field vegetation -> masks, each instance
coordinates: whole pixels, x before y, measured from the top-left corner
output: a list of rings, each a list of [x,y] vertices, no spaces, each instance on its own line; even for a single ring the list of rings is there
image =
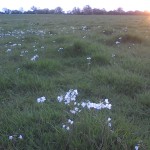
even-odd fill
[[[140,150],[146,150],[150,149],[150,69],[150,16],[110,16],[58,15],[1,15],[0,18],[0,150],[33,150],[37,149],[42,150],[122,150],[132,150],[137,148]]]

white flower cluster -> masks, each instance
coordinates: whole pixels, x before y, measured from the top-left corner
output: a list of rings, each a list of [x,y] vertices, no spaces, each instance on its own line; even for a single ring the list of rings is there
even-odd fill
[[[86,107],[89,109],[93,108],[96,109],[100,110],[106,108],[107,109],[111,109],[112,105],[109,103],[108,99],[104,99],[106,100],[103,102],[97,103],[89,102],[91,101],[86,102],[82,102],[81,105],[83,108]]]
[[[88,63],[89,66],[91,63],[91,57],[87,57]]]
[[[75,114],[81,112],[81,107],[83,108],[94,109],[99,110],[104,109],[108,109],[110,110],[112,106],[109,102],[109,100],[107,99],[104,100],[104,102],[96,103],[90,102],[90,101],[78,103],[76,101],[76,97],[78,94],[78,93],[77,89],[73,90],[74,89],[70,89],[65,95],[65,96],[62,95],[57,97],[58,102],[62,102],[66,104],[67,105],[69,105],[71,102],[74,106],[74,108],[70,110],[70,113]],[[67,130],[70,130],[70,126],[66,126],[68,125],[63,124],[63,128]],[[107,122],[109,127],[111,127],[111,118],[108,118]],[[73,124],[73,121],[69,119],[68,122],[68,123]]]
[[[77,88],[76,90],[71,89],[65,94],[67,95],[63,96],[62,95],[57,97],[57,100],[60,102],[65,102],[63,103],[68,104],[72,101],[75,101],[76,99],[76,97],[78,94]]]
[[[66,126],[64,123],[62,127],[67,130],[70,130],[70,125],[71,125],[75,122],[73,120],[69,119],[68,119],[67,124]]]
[[[39,103],[43,103],[46,99],[44,96],[43,97],[37,98],[37,102]]]
[[[112,124],[111,123],[111,118],[109,117],[107,121],[108,123],[108,125],[111,129]]]
[[[69,111],[73,114],[77,114],[75,113],[80,112],[82,111],[78,109],[80,108],[76,107],[72,110]]]
[[[116,44],[117,45],[121,43],[121,41],[122,37],[120,37],[119,36],[118,41],[115,42]]]
[[[39,56],[37,54],[31,58],[31,61],[35,61],[38,57],[39,59]]]
[[[64,48],[63,49],[62,47],[58,49],[58,52],[61,52]]]
[[[8,140],[12,140],[17,137],[19,138],[17,139],[23,139],[23,136],[22,135],[16,136],[18,135],[12,135],[8,137],[10,139]]]

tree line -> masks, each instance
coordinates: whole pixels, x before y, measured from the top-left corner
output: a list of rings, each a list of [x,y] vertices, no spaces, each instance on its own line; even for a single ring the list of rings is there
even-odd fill
[[[78,15],[150,15],[150,12],[144,11],[138,11],[140,10],[132,11],[124,11],[123,8],[120,7],[114,10],[106,11],[103,7],[103,9],[96,8],[92,8],[88,5],[87,5],[82,8],[84,9],[81,9],[77,7],[75,7],[70,11],[65,12],[61,7],[57,7],[54,9],[47,9],[49,8],[40,9],[34,6],[32,6],[30,10],[26,11],[23,10],[23,8],[21,8],[18,10],[11,10],[7,8],[3,8],[3,11],[0,12],[0,14],[61,14]]]

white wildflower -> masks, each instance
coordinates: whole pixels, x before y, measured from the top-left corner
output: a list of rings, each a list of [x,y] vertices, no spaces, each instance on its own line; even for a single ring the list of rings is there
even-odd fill
[[[58,96],[57,99],[60,103],[61,102],[63,101],[63,96]]]
[[[34,56],[31,58],[31,61],[34,61],[38,58],[40,57],[37,55]]]
[[[136,145],[135,148],[135,150],[138,150],[139,148],[140,147]]]
[[[10,46],[16,46],[18,44],[13,44]]]
[[[120,44],[120,42],[118,41],[114,42],[117,44]]]
[[[39,103],[43,103],[46,99],[44,96],[43,97],[37,98],[37,102]]]
[[[59,48],[58,51],[62,51],[63,49],[64,48]]]
[[[76,114],[76,111],[75,110],[71,110],[69,111],[73,114]]]
[[[65,126],[67,125],[63,125],[63,128],[67,127]]]
[[[70,129],[69,125],[67,128],[66,126],[66,130],[70,130]]]
[[[13,136],[9,136],[9,140],[12,140],[13,138]]]
[[[91,57],[87,57],[87,60],[91,60]]]
[[[108,122],[112,121],[111,120],[110,116],[108,119]]]
[[[112,126],[111,123],[108,123],[108,126],[111,127]]]
[[[20,134],[18,138],[20,139],[23,139],[23,136],[21,135]]]
[[[68,123],[73,124],[73,121],[70,119],[68,119]]]
[[[105,103],[108,104],[109,103],[108,99],[105,99]]]
[[[85,102],[82,102],[81,105],[83,108],[87,105]]]

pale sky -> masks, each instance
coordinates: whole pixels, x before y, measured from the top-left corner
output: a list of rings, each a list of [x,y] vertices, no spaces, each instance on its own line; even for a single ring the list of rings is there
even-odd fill
[[[133,10],[150,11],[150,0],[0,0],[0,10],[2,10],[2,8],[7,8],[12,10],[17,9],[18,9],[22,6],[24,10],[31,10],[29,9],[33,6],[37,6],[35,7],[43,9],[44,8],[54,9],[59,6],[63,8],[64,11],[72,10],[73,7],[78,7],[82,9],[85,5],[89,5],[93,8],[100,8],[100,9],[104,8],[108,11],[109,10],[113,10],[119,8],[117,7],[122,7],[124,11]]]

